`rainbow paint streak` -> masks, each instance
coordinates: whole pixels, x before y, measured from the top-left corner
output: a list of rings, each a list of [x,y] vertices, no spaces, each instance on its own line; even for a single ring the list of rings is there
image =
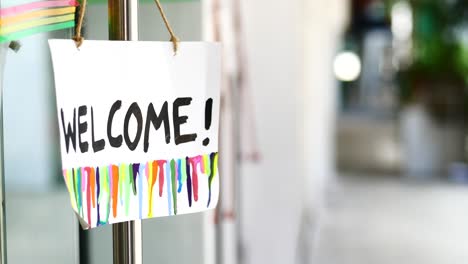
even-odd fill
[[[69,28],[73,28],[75,24],[74,20],[76,7],[79,3],[75,0],[49,0],[47,1],[34,2],[26,4],[4,8],[0,9],[0,43],[15,40],[39,33]]]
[[[199,200],[199,189],[200,177],[207,177],[202,181],[207,183],[208,194],[206,202],[206,208],[210,207],[212,197],[212,183],[218,173],[218,153],[213,153],[198,156],[167,160],[156,160],[144,163],[123,164],[98,167],[82,167],[63,170],[63,174],[70,196],[72,207],[87,224],[89,228],[134,219],[142,219],[170,215],[177,215],[179,204],[184,203],[190,207]],[[168,200],[163,204],[168,213],[155,212],[155,199],[161,204],[165,195]],[[182,192],[185,184],[187,192]],[[157,208],[161,209],[161,205]]]

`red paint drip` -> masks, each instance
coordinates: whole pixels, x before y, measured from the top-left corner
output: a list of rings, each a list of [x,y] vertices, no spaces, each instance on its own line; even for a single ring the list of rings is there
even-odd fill
[[[165,160],[159,160],[154,162],[157,162],[159,169],[159,196],[162,197],[164,184],[164,166],[166,162]],[[156,169],[155,173],[157,171]]]
[[[197,202],[198,200],[198,175],[197,166],[201,161],[201,156],[197,156],[197,157],[190,158],[190,162],[192,166],[192,182],[194,201]]]
[[[86,191],[87,209],[87,214],[88,224],[91,225],[91,193],[90,174],[91,168],[89,167],[87,167],[83,170],[87,173],[84,176],[83,174],[83,178],[86,178],[87,176],[86,185]]]

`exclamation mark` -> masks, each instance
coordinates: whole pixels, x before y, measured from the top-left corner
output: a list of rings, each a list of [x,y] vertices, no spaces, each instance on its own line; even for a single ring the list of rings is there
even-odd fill
[[[213,99],[211,98],[207,100],[205,106],[205,129],[208,130],[210,129],[212,118],[212,113]],[[206,146],[209,144],[210,140],[208,137],[203,140],[203,145]]]

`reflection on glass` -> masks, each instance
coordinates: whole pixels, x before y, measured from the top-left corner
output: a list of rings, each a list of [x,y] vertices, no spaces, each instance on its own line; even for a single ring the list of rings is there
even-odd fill
[[[58,134],[52,70],[47,40],[51,38],[70,38],[70,30],[62,30],[48,33],[42,33],[19,39],[19,48],[16,52],[10,49],[6,51],[6,62],[2,77],[4,96],[5,177],[6,181],[7,250],[9,263],[76,263],[76,229],[77,224],[69,205],[69,198],[62,184],[58,143],[57,139]]]

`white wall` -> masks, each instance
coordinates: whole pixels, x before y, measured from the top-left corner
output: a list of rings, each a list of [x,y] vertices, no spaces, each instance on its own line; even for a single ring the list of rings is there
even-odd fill
[[[301,1],[260,0],[251,1],[242,1],[245,21],[244,28],[246,36],[249,73],[257,124],[259,145],[262,158],[261,163],[253,166],[248,164],[243,167],[242,176],[242,216],[245,253],[245,263],[293,263],[302,203],[301,190],[303,178],[300,130],[301,88],[301,28],[299,18]]]
[[[245,31],[248,44],[248,56],[252,91],[254,98],[259,141],[263,161],[257,165],[247,164],[243,166],[242,181],[242,216],[245,253],[245,263],[310,263],[308,253],[312,252],[317,218],[328,183],[335,175],[334,156],[334,123],[336,111],[336,89],[331,69],[332,60],[339,43],[339,34],[346,16],[346,1],[297,0],[293,1],[267,0],[244,1]]]
[[[312,1],[304,1],[303,10],[303,30],[304,52],[302,61],[303,65],[302,71],[303,87],[303,101],[304,121],[303,125],[304,159],[307,186],[306,191],[307,207],[314,208],[320,205],[321,192],[326,191],[327,185],[335,175],[335,125],[336,121],[338,96],[337,89],[337,83],[332,71],[333,60],[336,53],[340,48],[342,34],[346,25],[348,14],[348,1],[338,0],[323,1],[316,0]]]

